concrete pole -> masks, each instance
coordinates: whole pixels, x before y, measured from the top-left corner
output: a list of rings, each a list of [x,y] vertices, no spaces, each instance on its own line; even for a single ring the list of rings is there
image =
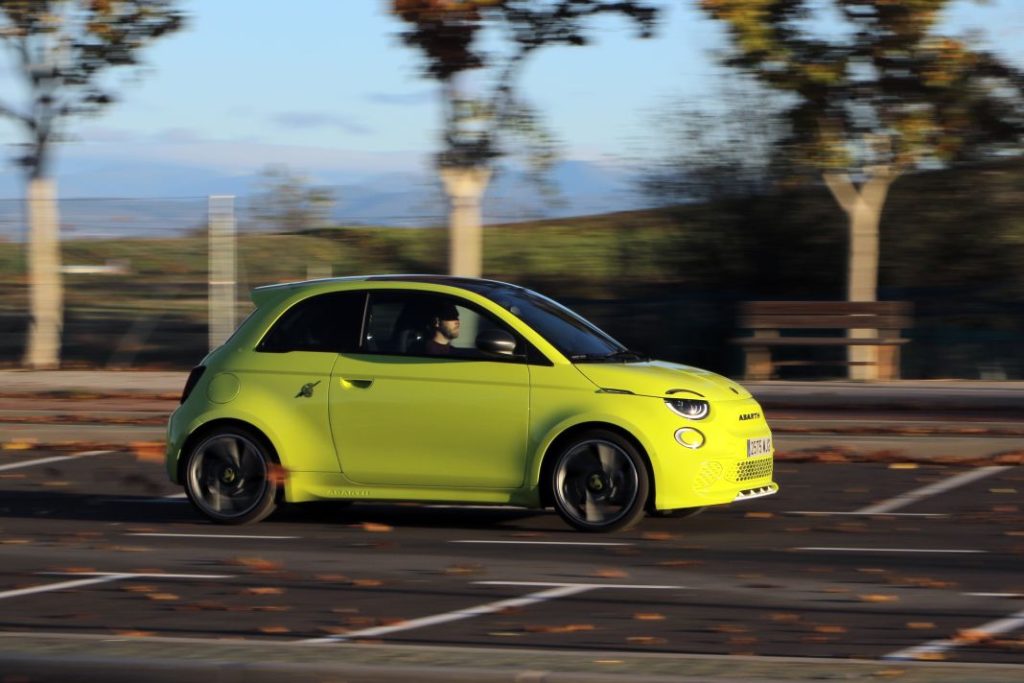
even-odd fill
[[[210,196],[209,201],[209,273],[208,296],[209,307],[208,318],[208,337],[209,349],[212,350],[223,344],[236,328],[236,303],[237,299],[236,264],[236,228],[233,196]]]
[[[63,300],[59,222],[55,181],[45,178],[37,178],[29,180],[26,199],[29,231],[28,242],[29,325],[24,365],[33,369],[56,369],[60,363],[61,334],[63,323]]]
[[[473,277],[480,277],[482,273],[483,243],[481,209],[481,199],[486,189],[491,173],[490,169],[485,167],[443,167],[440,172],[450,204],[449,222],[449,273],[456,276]]]

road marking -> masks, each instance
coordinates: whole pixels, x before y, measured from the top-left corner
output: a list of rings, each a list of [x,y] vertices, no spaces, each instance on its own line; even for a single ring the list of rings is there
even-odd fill
[[[523,586],[533,587],[546,586],[552,587],[565,586],[583,586],[594,588],[627,589],[682,590],[688,590],[687,586],[673,585],[620,584],[594,583],[560,582],[537,582],[515,581],[476,581],[475,584],[482,585]]]
[[[109,582],[118,580],[125,577],[121,575],[106,575],[102,576],[92,576],[91,578],[60,582],[59,583],[39,585],[31,587],[0,592],[0,599],[4,599],[39,593],[56,591]]]
[[[872,514],[887,513],[897,509],[902,508],[928,497],[940,494],[1011,468],[1008,466],[987,466],[971,470],[900,495],[891,499],[874,504],[858,511],[863,514]]]
[[[357,638],[368,638],[461,620],[502,611],[506,609],[531,605],[550,600],[604,588],[641,589],[680,589],[685,587],[680,586],[636,585],[550,582],[489,581],[476,581],[477,585],[523,586],[547,588],[519,598],[513,598],[421,618],[399,622],[391,625],[371,628],[351,632],[341,635],[298,641],[304,643],[338,643]]]
[[[491,614],[512,608],[522,607],[557,598],[578,594],[595,589],[593,585],[586,584],[582,585],[563,585],[532,593],[522,597],[503,600],[426,617],[399,622],[391,625],[364,629],[337,636],[331,636],[301,641],[308,643],[334,643],[343,642],[356,638],[368,638],[462,620],[487,614]]]
[[[894,517],[920,517],[943,518],[949,517],[948,513],[909,513],[887,512],[878,513],[858,511],[852,512],[820,511],[789,511],[783,514],[799,516],[862,516],[866,515]]]
[[[0,466],[0,471],[4,471],[51,463],[92,456],[116,453],[116,451],[106,450],[98,450],[96,451],[87,451],[64,456],[57,456],[16,463]]]
[[[0,599],[5,599],[46,592],[50,592],[134,578],[161,579],[209,579],[232,578],[227,575],[175,574],[147,573],[91,572],[84,573],[74,572],[46,572],[41,575],[60,576],[81,576],[90,577],[56,583],[40,585],[0,592]]]
[[[153,572],[147,573],[119,572],[41,572],[40,575],[72,576],[72,575],[101,577],[105,576],[128,579],[142,578],[151,579],[199,579],[203,580],[212,579],[221,579],[234,578],[234,575],[209,574],[185,574]]]
[[[979,554],[986,553],[989,551],[973,549],[912,549],[908,548],[846,547],[795,547],[790,550],[807,551],[853,552],[859,552],[870,553],[874,552],[891,553],[936,553],[959,554]]]
[[[128,536],[145,537],[189,538],[235,539],[283,540],[292,539],[300,539],[300,536],[268,535],[201,534],[167,533],[134,532],[125,534]]]
[[[884,656],[883,659],[892,660],[909,660],[928,659],[930,655],[935,655],[962,646],[975,644],[996,636],[1016,630],[1024,626],[1024,609],[1004,619],[994,621],[975,628],[963,630],[964,637],[931,641],[921,645],[897,651]]]
[[[1024,594],[1018,593],[1003,593],[981,592],[974,592],[972,593],[964,593],[964,595],[976,597],[1008,598],[1013,599],[1024,598]]]
[[[624,542],[590,542],[546,541],[524,541],[502,540],[451,540],[450,543],[474,544],[527,545],[569,546],[594,546],[598,547],[621,546],[632,546],[632,543]]]

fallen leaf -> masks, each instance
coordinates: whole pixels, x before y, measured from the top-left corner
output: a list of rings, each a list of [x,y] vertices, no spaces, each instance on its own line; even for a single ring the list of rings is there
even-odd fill
[[[383,581],[376,579],[355,579],[351,582],[353,586],[362,587],[378,587],[383,585]]]
[[[620,569],[610,568],[603,568],[597,570],[590,575],[599,578],[626,578],[629,574],[625,571]]]
[[[765,519],[772,518],[775,516],[773,512],[748,512],[743,515],[747,518]]]
[[[567,624],[565,625],[554,625],[532,626],[526,626],[524,630],[531,633],[569,633],[591,631],[595,630],[595,626],[588,624]]]
[[[674,538],[673,534],[666,532],[646,532],[642,534],[642,538],[646,540],[657,541],[668,541]]]
[[[146,593],[145,596],[149,599],[155,601],[175,601],[179,599],[179,596],[171,593]]]
[[[959,643],[980,643],[992,640],[994,636],[990,633],[980,629],[961,629],[955,635],[953,640]]]
[[[126,592],[141,593],[151,593],[156,591],[156,587],[149,585],[123,585],[120,589]]]
[[[161,442],[132,442],[130,446],[137,460],[141,462],[146,462],[163,463],[165,456],[165,445]]]
[[[899,600],[898,596],[881,594],[865,594],[857,596],[860,601],[874,603],[883,603],[896,602]]]
[[[118,630],[113,632],[119,636],[123,637],[140,638],[152,637],[156,634],[150,631],[134,630]]]
[[[664,615],[657,613],[636,613],[632,616],[635,620],[646,621],[662,621],[666,618]]]
[[[667,642],[665,638],[652,636],[631,636],[626,639],[628,643],[640,645],[657,645],[664,644]]]
[[[932,622],[907,622],[906,627],[913,630],[920,630],[933,629],[937,626]]]
[[[259,627],[258,631],[265,634],[278,634],[289,633],[290,629],[286,627],[282,626],[265,626],[263,627]]]
[[[283,589],[274,587],[250,587],[240,592],[244,595],[279,595],[285,592]]]
[[[280,562],[275,562],[260,558],[242,557],[230,561],[229,564],[241,566],[256,572],[272,572],[281,570],[283,566]]]
[[[800,615],[791,613],[775,613],[769,616],[770,621],[780,623],[791,623],[799,621],[801,619]]]
[[[820,633],[829,633],[834,634],[845,633],[848,631],[845,627],[837,625],[819,625],[814,628],[814,631]]]
[[[360,525],[364,531],[372,533],[385,533],[393,531],[393,527],[385,524],[369,522],[365,522]]]
[[[889,469],[906,470],[918,469],[919,465],[915,463],[905,462],[900,462],[898,463],[891,463],[888,467]]]
[[[456,564],[445,568],[442,573],[446,575],[460,576],[477,575],[485,574],[485,570],[483,566],[478,564]]]

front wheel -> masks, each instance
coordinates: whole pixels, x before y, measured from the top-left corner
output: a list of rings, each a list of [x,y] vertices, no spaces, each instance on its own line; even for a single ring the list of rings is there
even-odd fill
[[[278,485],[272,473],[276,465],[270,448],[262,438],[246,429],[232,426],[218,429],[204,436],[187,454],[185,484],[188,497],[198,510],[214,522],[237,525],[257,522],[268,516],[275,508]]]
[[[650,485],[647,470],[641,455],[635,446],[616,433],[604,430],[590,430],[576,437],[558,453],[549,482],[556,511],[568,524],[579,530],[595,532],[608,532],[626,529],[633,526],[643,518]]]

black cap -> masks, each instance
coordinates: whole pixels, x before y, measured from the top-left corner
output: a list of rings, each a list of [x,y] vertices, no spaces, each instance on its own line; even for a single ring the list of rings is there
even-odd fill
[[[436,317],[441,320],[459,320],[459,314],[457,308],[453,305],[449,303],[445,303],[438,306],[435,312]]]

